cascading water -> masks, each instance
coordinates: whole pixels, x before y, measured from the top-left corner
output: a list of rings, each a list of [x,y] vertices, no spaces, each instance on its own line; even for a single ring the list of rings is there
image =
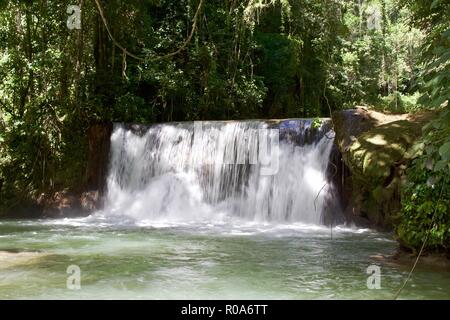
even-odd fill
[[[327,182],[326,175],[334,135],[325,120],[319,128],[313,128],[312,120],[287,120],[279,122],[247,121],[227,122],[199,122],[163,124],[151,126],[115,125],[111,138],[111,155],[104,212],[108,216],[118,216],[140,221],[216,221],[227,218],[238,218],[260,222],[298,222],[320,224],[326,200],[332,193],[332,184]]]

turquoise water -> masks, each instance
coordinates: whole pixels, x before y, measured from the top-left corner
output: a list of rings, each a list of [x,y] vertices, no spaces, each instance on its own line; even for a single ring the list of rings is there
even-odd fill
[[[0,299],[252,299],[391,299],[407,274],[407,267],[384,266],[371,259],[371,255],[394,253],[397,246],[390,235],[367,230],[347,228],[335,228],[331,239],[330,229],[299,224],[287,225],[258,224],[241,222],[213,224],[209,223],[159,224],[143,226],[129,225],[112,225],[98,221],[92,222],[89,218],[69,220],[0,221],[0,250],[8,250],[8,255],[0,256]],[[419,267],[403,292],[401,298],[408,299],[445,299],[450,297],[450,271],[424,269]],[[381,289],[368,290],[366,267],[377,263],[381,268]],[[71,265],[80,266],[80,290],[67,289],[67,268]]]
[[[392,299],[396,290],[407,275],[407,267],[381,265],[381,289],[368,290],[366,267],[375,263],[369,256],[394,252],[397,246],[390,235],[367,230],[347,228],[334,228],[332,240],[330,230],[324,227],[298,224],[284,225],[251,223],[240,221],[216,223],[191,223],[140,225],[114,225],[86,218],[69,220],[4,221],[0,222],[0,269],[0,299],[252,299]],[[401,299],[445,299],[450,297],[450,271],[419,269],[403,291]],[[67,289],[67,268],[71,265],[80,266],[80,290]]]

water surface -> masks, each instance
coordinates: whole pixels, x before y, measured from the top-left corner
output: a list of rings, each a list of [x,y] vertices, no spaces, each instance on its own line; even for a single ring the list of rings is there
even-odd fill
[[[0,254],[0,299],[226,299],[392,299],[396,290],[407,275],[408,269],[404,267],[381,265],[381,290],[367,290],[367,267],[375,263],[369,256],[393,253],[398,246],[391,235],[363,229],[337,227],[333,229],[332,236],[329,228],[298,223],[286,224],[253,223],[237,220],[214,222],[160,222],[133,224],[126,223],[120,224],[107,222],[100,217],[91,217],[81,219],[0,221],[0,251],[20,252],[15,259]],[[406,299],[445,299],[450,297],[450,271],[439,271],[419,266],[400,297]],[[68,275],[66,271],[69,265],[78,265],[81,270],[81,290],[68,290],[66,284]]]

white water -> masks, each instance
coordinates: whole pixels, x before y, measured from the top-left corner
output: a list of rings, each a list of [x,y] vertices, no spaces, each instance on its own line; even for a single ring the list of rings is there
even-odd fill
[[[311,120],[291,120],[277,126],[280,130],[260,131],[268,129],[268,124],[258,121],[234,122],[204,122],[201,132],[194,130],[194,123],[167,124],[143,127],[132,130],[116,124],[111,139],[111,157],[103,215],[109,219],[128,220],[138,222],[160,222],[207,221],[218,222],[236,218],[257,222],[268,222],[320,224],[325,201],[330,196],[332,187],[325,179],[333,138],[318,132],[310,144],[297,143],[304,140],[310,128]],[[253,159],[263,159],[265,147],[272,140],[263,138],[258,132],[267,132],[272,139],[280,134],[279,152],[269,152],[271,164],[277,164],[275,174],[267,175],[264,170],[266,163]]]

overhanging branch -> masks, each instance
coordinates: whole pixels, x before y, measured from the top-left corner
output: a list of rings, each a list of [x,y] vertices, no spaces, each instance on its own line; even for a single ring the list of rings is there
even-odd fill
[[[180,48],[173,52],[168,54],[150,59],[143,58],[136,55],[130,52],[117,41],[112,34],[110,30],[102,8],[98,0],[94,0],[96,4],[99,14],[110,38],[113,41],[114,45],[121,49],[125,54],[137,60],[142,62],[149,61],[156,61],[172,57],[178,54],[184,50],[191,41],[195,32],[198,22],[198,18],[200,14],[202,6],[203,6],[204,0],[200,0],[197,10],[194,16],[191,31],[188,37],[180,47]]]

